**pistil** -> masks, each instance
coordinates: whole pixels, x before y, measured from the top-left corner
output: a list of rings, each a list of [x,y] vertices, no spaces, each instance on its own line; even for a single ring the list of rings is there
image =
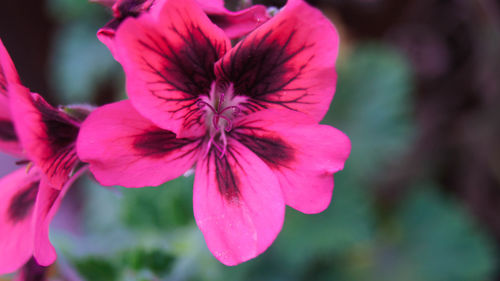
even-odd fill
[[[235,97],[233,85],[231,84],[224,90],[218,90],[214,81],[209,96],[202,96],[197,104],[200,109],[205,109],[205,115],[207,127],[207,132],[210,137],[207,144],[207,152],[212,145],[219,151],[219,157],[221,158],[225,155],[227,143],[226,133],[229,133],[233,127],[233,120],[241,111],[239,104],[244,100],[242,97]]]

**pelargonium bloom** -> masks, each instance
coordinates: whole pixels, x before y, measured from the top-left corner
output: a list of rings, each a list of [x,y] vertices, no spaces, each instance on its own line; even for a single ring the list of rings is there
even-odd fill
[[[224,7],[224,1],[220,0],[201,0],[196,3],[205,11],[212,21],[224,30],[229,38],[238,38],[245,35],[265,22],[270,18],[265,7],[261,5],[255,5],[243,10],[236,12],[231,12]],[[112,54],[115,54],[115,43],[114,39],[116,31],[122,22],[129,17],[137,17],[143,13],[150,13],[156,15],[165,0],[113,0],[112,2],[104,0],[100,0],[95,2],[101,2],[105,5],[112,6],[114,19],[109,22],[97,32],[97,36],[101,42],[105,44],[110,50]]]
[[[22,153],[14,152],[15,156],[20,156],[27,160],[20,161],[32,163],[0,179],[0,274],[9,273],[18,269],[32,257],[41,265],[50,265],[56,258],[56,253],[49,239],[49,225],[58,208],[62,199],[74,180],[87,169],[83,168],[76,171],[77,160],[75,150],[75,143],[81,119],[69,116],[61,111],[50,106],[39,96],[30,92],[27,88],[21,85],[16,71],[4,47],[0,42],[1,73],[0,78],[0,116],[8,116],[11,123],[14,139],[20,141],[18,145],[22,149]],[[5,152],[12,153],[9,149],[0,148]]]
[[[350,140],[341,132],[330,126],[318,124],[328,109],[334,93],[336,81],[335,62],[338,50],[338,36],[332,24],[317,10],[300,0],[292,0],[273,18],[255,30],[232,48],[228,36],[211,21],[195,2],[166,0],[157,17],[147,14],[125,20],[116,34],[117,56],[125,71],[127,88],[130,99],[104,106],[94,111],[82,125],[76,148],[82,161],[89,163],[91,171],[101,184],[134,187],[160,184],[177,177],[196,165],[193,195],[193,203],[195,219],[211,252],[225,265],[234,265],[255,257],[267,249],[282,228],[286,204],[304,213],[319,213],[329,205],[333,189],[333,173],[342,169],[350,151]]]
[[[36,166],[40,168],[50,184],[55,188],[60,189],[68,180],[72,171],[74,170],[79,161],[76,152],[76,141],[79,130],[80,124],[86,116],[72,116],[66,113],[64,110],[55,108],[50,105],[39,95],[31,92],[26,88],[21,85],[11,85],[9,92],[10,107],[16,130],[27,156]]]
[[[83,173],[86,169],[79,170],[64,186],[61,190],[56,189],[49,185],[46,180],[41,179],[42,175],[38,168],[34,167],[30,169],[23,167],[0,179],[0,226],[1,230],[0,237],[0,275],[16,271],[26,263],[33,256],[38,264],[45,266],[52,264],[56,259],[57,255],[49,239],[49,224],[56,213],[65,194],[76,178]]]

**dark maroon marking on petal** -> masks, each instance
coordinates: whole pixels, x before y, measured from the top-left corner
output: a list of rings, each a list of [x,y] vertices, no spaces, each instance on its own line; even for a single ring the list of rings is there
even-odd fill
[[[64,171],[64,173],[69,173],[78,159],[75,148],[75,143],[78,135],[79,129],[74,123],[79,123],[75,120],[70,120],[70,117],[62,112],[51,107],[41,99],[36,99],[32,102],[41,115],[41,120],[45,128],[44,135],[40,136],[41,143],[48,143],[49,151],[48,151],[44,160],[50,162],[50,166],[44,167],[44,172],[50,175],[54,175],[60,171]]]
[[[48,203],[46,205],[45,213],[48,213],[54,204],[58,197],[61,191],[53,188],[49,188],[48,193],[47,201]]]
[[[240,194],[239,188],[240,182],[239,178],[234,172],[229,162],[228,157],[232,157],[237,165],[239,165],[237,159],[231,149],[228,146],[225,156],[221,158],[217,155],[220,153],[213,148],[212,147],[209,153],[207,172],[208,170],[209,172],[211,163],[215,163],[215,175],[218,189],[221,195],[225,198],[227,202],[233,202],[235,198],[239,198]],[[240,166],[240,170],[243,171],[243,170]]]
[[[313,55],[300,65],[296,65],[292,68],[288,63],[299,54],[315,45],[305,43],[300,46],[296,47],[289,45],[296,33],[295,29],[287,35],[287,40],[283,43],[278,42],[276,38],[283,38],[285,35],[273,35],[274,29],[260,37],[247,37],[229,57],[224,57],[219,65],[219,69],[222,76],[221,79],[233,82],[236,95],[248,96],[250,98],[247,103],[241,105],[254,112],[263,109],[268,108],[268,104],[276,104],[291,110],[295,110],[292,104],[305,104],[304,97],[307,96],[307,88],[297,88],[289,87],[291,83],[300,78],[308,64],[313,59]],[[278,99],[272,95],[282,91],[294,92],[298,92],[302,93],[288,99],[284,98]]]
[[[98,33],[102,33],[107,35],[108,36],[113,36],[114,38],[114,33],[122,22],[123,22],[124,18],[115,18],[106,23],[98,32]],[[108,31],[110,30],[114,31],[113,32]]]
[[[48,272],[49,267],[42,266],[38,264],[34,258],[33,257],[22,267],[20,275],[22,276],[22,280],[27,281],[41,281],[48,280],[46,276]]]
[[[228,28],[229,27],[233,24],[229,19],[228,16],[224,15],[209,14],[206,16],[208,16],[212,23],[213,23],[223,30]]]
[[[77,136],[78,136],[79,128],[68,118],[71,118],[60,111],[53,108],[40,99],[32,101],[34,105],[41,114],[41,118],[44,125],[45,125],[47,138],[52,148],[57,151],[57,150],[75,143]]]
[[[232,132],[232,137],[239,141],[260,158],[272,169],[276,170],[283,167],[286,168],[290,168],[289,164],[295,160],[295,151],[288,143],[274,133],[266,131],[262,136],[257,136],[253,133],[257,131],[263,132],[264,130],[260,128],[252,127],[248,125],[244,126],[241,126]]]
[[[117,6],[115,10],[118,14],[117,16],[120,18],[124,18],[129,16],[133,17],[137,17],[140,13],[149,9],[150,5],[147,5],[148,0],[119,0]],[[153,2],[155,1],[151,1],[149,2]]]
[[[14,163],[17,165],[26,165],[30,163],[32,161],[25,159],[21,160],[19,160]]]
[[[4,120],[0,120],[0,138],[2,141],[6,141],[11,142],[18,141],[17,135],[15,131],[13,123],[9,120],[3,119]]]
[[[131,17],[137,18],[142,12],[148,11],[152,4],[153,4],[154,0],[123,0],[116,3],[118,4],[114,8],[114,18],[108,22],[98,31],[98,35],[104,35],[110,37],[114,37],[116,31],[120,25],[126,18]]]
[[[199,139],[180,138],[176,138],[176,135],[172,132],[165,130],[159,129],[154,129],[148,130],[141,134],[134,136],[133,148],[141,155],[149,157],[158,158],[164,157],[175,150],[181,149],[181,148],[198,140]],[[180,156],[181,157],[186,155],[195,150],[197,146]]]
[[[61,149],[56,153],[49,157],[47,161],[51,161],[49,166],[43,168],[45,173],[52,176],[58,173],[69,175],[75,166],[78,161],[76,150],[74,144],[70,145]]]
[[[13,224],[22,220],[28,216],[32,210],[35,202],[38,191],[39,182],[33,182],[28,186],[21,190],[17,192],[11,200],[9,204],[8,213],[8,217]]]
[[[162,57],[164,63],[161,69],[154,68],[148,61],[146,57],[143,57],[143,62],[148,70],[155,74],[158,79],[153,81],[148,81],[149,84],[164,84],[168,85],[165,90],[170,91],[178,91],[183,92],[195,98],[201,95],[209,93],[211,84],[215,79],[213,68],[214,63],[219,59],[219,54],[222,46],[214,46],[208,37],[204,34],[200,28],[192,24],[188,29],[192,31],[187,35],[182,34],[174,27],[171,28],[185,44],[181,49],[175,49],[172,43],[166,37],[156,38],[149,37],[149,42],[140,41],[142,46]]]
[[[147,41],[140,41],[141,46],[162,58],[163,65],[158,69],[150,63],[146,57],[142,57],[142,62],[146,71],[153,72],[155,79],[146,82],[151,86],[165,85],[165,88],[160,90],[151,90],[151,94],[167,103],[175,103],[180,104],[172,113],[178,112],[182,110],[189,109],[189,113],[183,117],[186,120],[184,126],[189,127],[201,121],[201,116],[198,114],[199,110],[196,104],[200,95],[208,95],[210,91],[212,82],[215,81],[214,65],[217,60],[226,52],[225,45],[219,42],[212,42],[210,38],[205,34],[201,28],[194,23],[185,22],[185,28],[190,31],[185,34],[181,33],[176,27],[172,26],[170,28],[177,36],[184,43],[181,48],[176,49],[175,44],[168,38],[163,37],[155,38],[149,35]],[[159,91],[173,92],[175,91],[185,93],[187,97],[177,98],[170,97]]]
[[[0,65],[0,94],[7,96],[7,80],[5,76],[5,74],[2,67]]]

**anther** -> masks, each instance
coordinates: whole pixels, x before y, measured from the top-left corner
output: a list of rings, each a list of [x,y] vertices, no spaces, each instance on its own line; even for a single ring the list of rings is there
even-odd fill
[[[224,101],[224,99],[225,93],[221,93],[220,96],[218,105],[218,109],[220,109]]]
[[[214,113],[216,113],[216,109],[210,104],[200,99],[201,100],[198,100],[196,104],[197,104],[198,108],[201,109],[206,106],[210,108]]]
[[[24,160],[19,160],[14,163],[17,165],[23,165],[27,164],[31,162],[31,161],[26,159]]]
[[[223,110],[219,112],[221,114],[226,111],[231,109],[235,110],[233,111],[233,115],[235,115],[235,116],[241,112],[241,109],[237,106],[229,106],[223,109]]]

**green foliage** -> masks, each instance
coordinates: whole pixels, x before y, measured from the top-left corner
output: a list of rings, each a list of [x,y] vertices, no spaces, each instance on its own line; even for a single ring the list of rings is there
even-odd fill
[[[411,143],[414,127],[412,119],[411,102],[411,95],[413,88],[412,76],[408,62],[400,55],[392,49],[380,44],[371,43],[367,44],[361,44],[346,58],[340,61],[338,65],[338,81],[337,90],[331,108],[324,121],[344,131],[350,138],[352,142],[352,151],[346,166],[351,167],[357,175],[362,175],[366,178],[373,176],[380,166],[394,159]]]
[[[396,209],[391,220],[379,226],[377,235],[370,244],[366,245],[364,256],[365,261],[360,266],[352,256],[343,263],[342,280],[406,281],[471,280],[489,280],[494,269],[494,255],[492,251],[492,242],[475,227],[474,223],[457,202],[446,199],[435,191],[435,186],[417,185],[414,192],[408,194],[408,199]]]
[[[132,228],[139,230],[153,229],[158,231],[171,230],[179,226],[183,226],[193,222],[192,199],[192,192],[193,178],[180,177],[159,187],[150,187],[138,189],[130,189],[124,192],[122,216],[125,223]]]
[[[157,276],[162,276],[169,272],[175,259],[174,256],[159,249],[137,249],[133,250],[127,251],[123,253],[120,260],[122,265],[128,268],[138,272],[142,270],[149,270]]]
[[[160,249],[146,249],[141,247],[118,252],[111,256],[106,257],[102,256],[88,256],[81,258],[74,258],[73,263],[79,274],[86,280],[98,281],[103,280],[109,281],[129,279],[132,280],[150,280],[160,278],[166,276],[170,273],[175,260],[173,255]]]
[[[446,199],[435,191],[437,189],[424,186],[418,186],[413,194],[408,195],[408,199],[397,214],[397,218],[400,223],[402,249],[406,252],[408,261],[413,267],[415,276],[422,280],[457,280],[487,280],[494,268],[494,257],[492,249],[492,241],[479,231],[476,224],[466,212],[460,207],[459,202]]]

